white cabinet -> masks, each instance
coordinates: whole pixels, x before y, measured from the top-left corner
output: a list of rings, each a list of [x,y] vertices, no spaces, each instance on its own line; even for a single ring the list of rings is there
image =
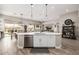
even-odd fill
[[[18,34],[17,45],[19,48],[23,48],[24,46],[24,35],[19,35]]]
[[[43,34],[45,35],[34,35],[34,41],[33,39],[34,43],[33,42],[34,46],[35,47],[54,47],[55,45],[55,40],[54,36],[50,35],[47,35]]]
[[[62,46],[62,40],[61,35],[56,35],[55,38],[56,42],[55,43],[55,47],[57,48],[61,48]]]
[[[61,48],[62,46],[62,44],[61,33],[34,33],[36,34],[32,33],[20,33],[22,34],[18,33],[17,36],[18,36],[17,45],[19,48],[23,48],[24,46],[24,35],[28,35],[26,34],[31,35],[33,35],[33,47],[46,47],[51,48],[49,47]],[[31,44],[32,44],[32,43],[31,42]]]
[[[40,47],[48,47],[48,43],[50,42],[48,42],[49,38],[45,35],[42,35],[39,40],[40,44]]]
[[[32,37],[34,38],[33,41],[33,46],[35,47],[39,47],[40,43],[40,37],[36,36]]]
[[[51,47],[55,47],[55,35],[49,35],[48,46]]]

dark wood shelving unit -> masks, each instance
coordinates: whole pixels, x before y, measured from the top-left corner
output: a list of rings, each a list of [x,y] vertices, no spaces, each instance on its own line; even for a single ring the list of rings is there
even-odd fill
[[[72,39],[76,39],[75,32],[75,27],[71,19],[67,19],[66,21],[65,19],[65,23],[62,27],[62,37],[65,38]]]
[[[63,26],[62,34],[63,32],[62,36],[63,38],[76,39],[75,35],[75,31],[73,30],[75,30],[75,26]]]

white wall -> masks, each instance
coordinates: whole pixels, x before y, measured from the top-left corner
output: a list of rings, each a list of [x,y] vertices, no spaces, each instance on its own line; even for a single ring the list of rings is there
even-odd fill
[[[59,23],[59,31],[61,34],[62,30],[62,25],[63,25],[65,20],[68,19],[72,19],[73,22],[74,20],[75,29],[75,33],[77,38],[79,38],[79,22],[78,11],[74,11],[74,12],[67,13],[63,15],[62,15],[57,19],[53,21],[46,22],[46,24],[54,24]]]
[[[61,25],[63,25],[65,20],[68,19],[72,19],[72,20],[74,23],[76,27],[78,23],[78,11],[76,11],[74,12],[65,14],[59,17],[61,18],[57,19],[58,23]],[[60,32],[61,32],[61,31],[60,30]]]

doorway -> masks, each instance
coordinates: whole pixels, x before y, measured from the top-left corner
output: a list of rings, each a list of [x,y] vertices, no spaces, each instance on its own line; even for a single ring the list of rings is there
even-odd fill
[[[23,28],[21,24],[15,24],[5,23],[5,27],[4,36],[6,37],[10,37],[12,40],[14,37],[14,33],[21,32],[23,31]]]

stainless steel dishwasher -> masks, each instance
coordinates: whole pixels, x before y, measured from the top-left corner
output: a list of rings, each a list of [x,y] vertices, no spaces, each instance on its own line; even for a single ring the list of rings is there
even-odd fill
[[[33,47],[33,35],[24,35],[24,48],[29,48]]]

